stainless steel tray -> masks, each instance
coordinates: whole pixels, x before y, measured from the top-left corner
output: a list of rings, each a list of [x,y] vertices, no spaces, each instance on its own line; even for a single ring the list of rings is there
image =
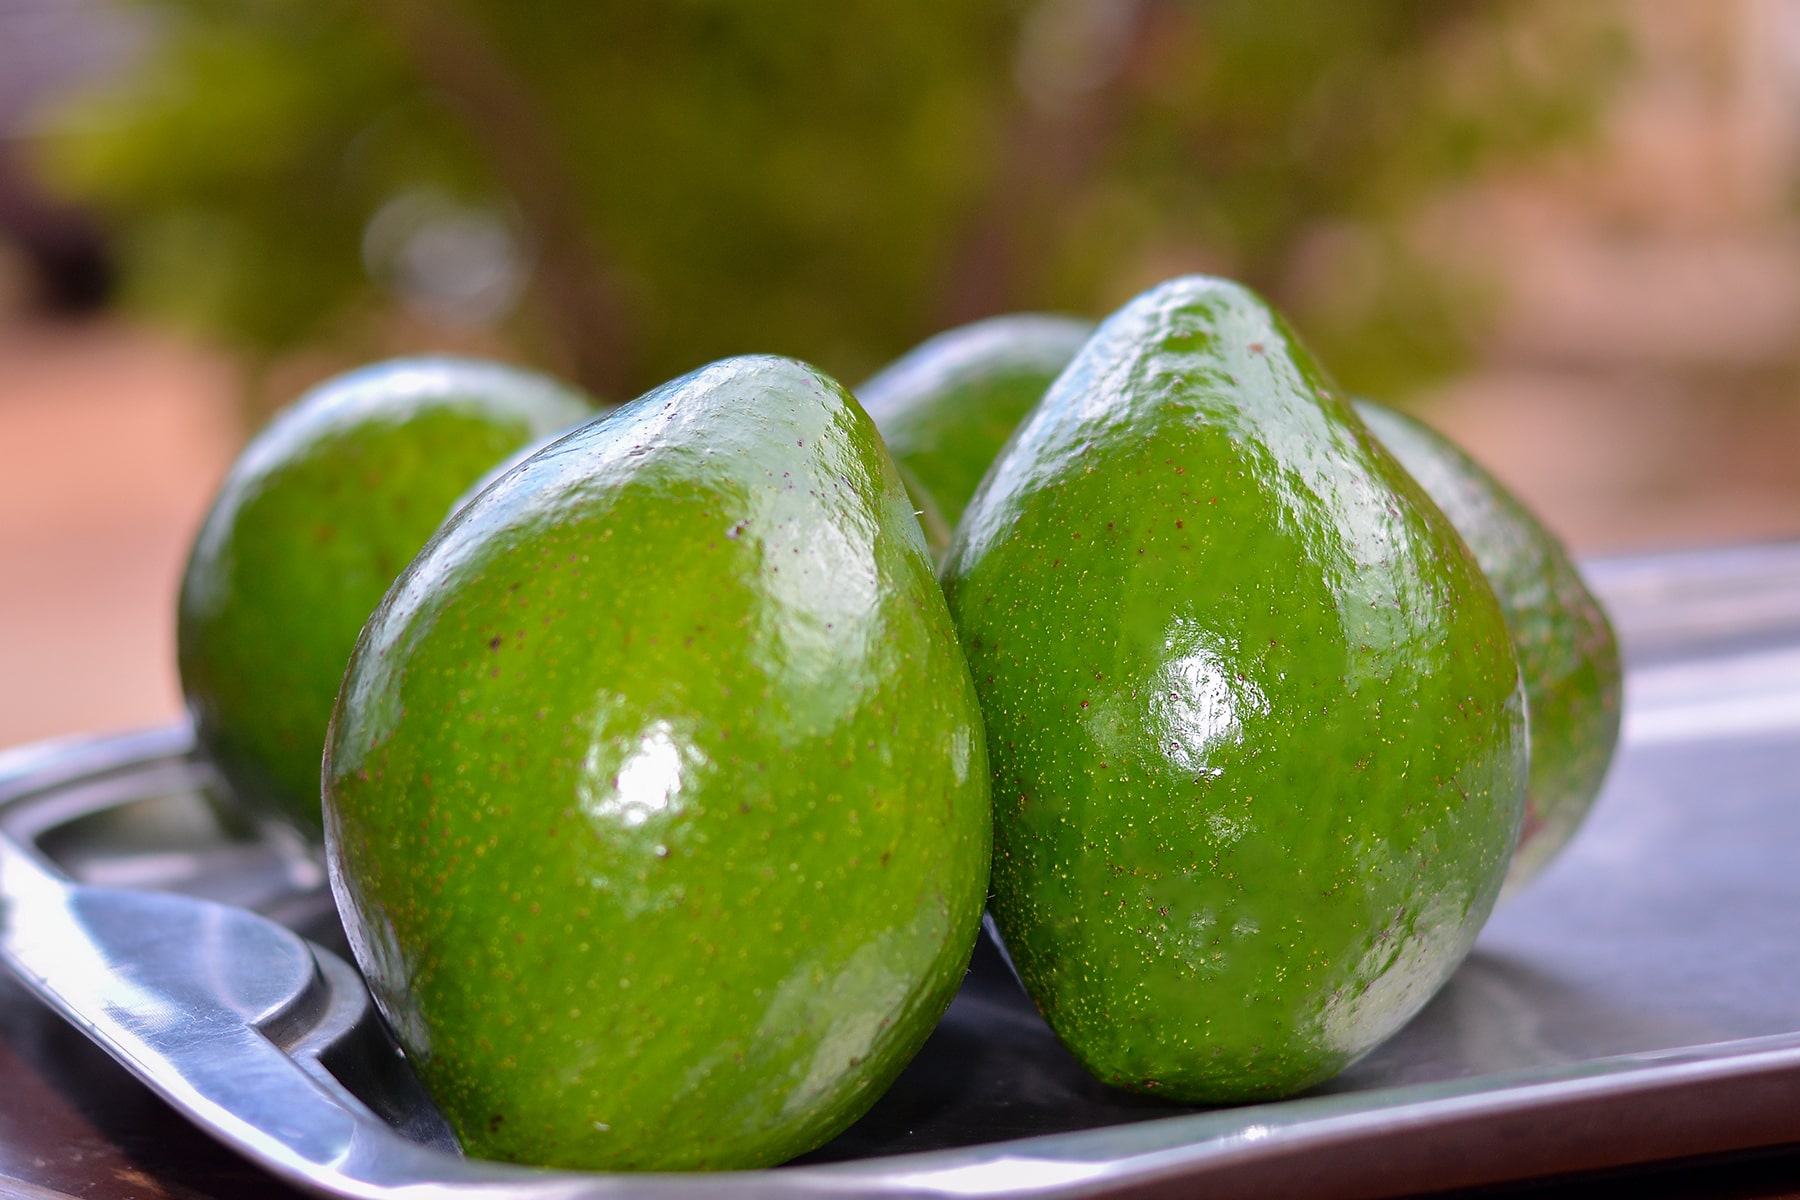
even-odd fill
[[[235,814],[184,728],[49,744],[0,753],[0,955],[29,987],[199,1126],[282,1180],[331,1196],[464,1195],[481,1198],[887,1196],[1378,1196],[1800,1141],[1800,560],[1800,543],[1617,561],[1589,567],[1628,646],[1626,736],[1606,792],[1582,835],[1552,870],[1497,913],[1452,984],[1399,1035],[1331,1084],[1299,1100],[1193,1111],[1112,1092],[1088,1079],[1050,1034],[986,944],[954,1005],[922,1054],[869,1115],[830,1145],[788,1168],[739,1174],[612,1176],[537,1171],[464,1159],[376,1017],[358,975],[346,962],[318,867],[297,847]]]

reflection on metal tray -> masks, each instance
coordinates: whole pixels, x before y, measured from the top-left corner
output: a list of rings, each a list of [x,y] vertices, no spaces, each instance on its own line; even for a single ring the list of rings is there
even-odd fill
[[[0,953],[26,983],[197,1124],[279,1177],[327,1195],[382,1198],[428,1183],[483,1197],[1072,1196],[1183,1194],[1352,1196],[1432,1189],[1800,1140],[1800,954],[1793,953],[1800,888],[1792,852],[1800,833],[1800,544],[1596,563],[1589,572],[1615,615],[1628,652],[1626,739],[1606,791],[1582,835],[1543,877],[1495,914],[1469,961],[1415,1022],[1337,1080],[1300,1100],[1198,1111],[1113,1092],[1088,1078],[1050,1034],[986,942],[950,1012],[919,1057],[868,1115],[833,1143],[785,1169],[720,1175],[607,1176],[537,1171],[465,1159],[382,1028],[343,949],[318,868],[300,849],[236,816],[183,729],[32,747],[0,755]]]

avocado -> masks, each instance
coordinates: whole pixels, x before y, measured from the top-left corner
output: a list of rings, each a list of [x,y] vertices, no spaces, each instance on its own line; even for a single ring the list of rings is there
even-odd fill
[[[601,1170],[755,1167],[777,1163],[826,1141],[869,1107],[924,1040],[956,991],[979,929],[991,848],[987,761],[978,705],[909,500],[872,422],[840,384],[787,358],[753,357],[720,361],[657,389],[528,457],[450,519],[382,600],[351,656],[326,755],[327,865],[354,951],[381,1009],[471,1156]]]
[[[1528,757],[1520,668],[1497,600],[1450,524],[1371,435],[1278,316],[1247,288],[1219,279],[1189,276],[1150,289],[1104,322],[1014,436],[967,508],[940,574],[981,701],[994,777],[995,842],[991,908],[1021,980],[1058,1036],[1104,1082],[1181,1101],[1211,1103],[1276,1098],[1324,1081],[1390,1034],[1419,1009],[1462,960],[1497,896],[1519,828]]]
[[[178,662],[183,689],[199,740],[239,797],[297,828],[315,842],[321,835],[319,764],[333,701],[357,633],[388,587],[443,519],[449,504],[490,467],[516,449],[591,415],[586,397],[542,375],[495,363],[446,356],[392,360],[336,377],[304,395],[253,437],[227,473],[191,549],[178,601]]]
[[[1499,599],[1524,672],[1531,746],[1531,764],[1522,829],[1501,900],[1537,875],[1574,835],[1602,785],[1619,730],[1621,677],[1617,644],[1606,615],[1560,542],[1517,498],[1447,438],[1405,414],[1359,398],[1353,402],[1362,419],[1450,519],[1473,552]],[[945,539],[990,464],[1012,432],[1092,332],[1092,324],[1065,317],[1019,314],[980,321],[934,337],[897,360],[856,390],[883,432],[919,506],[928,533]]]
[[[1454,523],[1496,592],[1521,663],[1527,697],[1531,758],[1522,831],[1501,899],[1537,875],[1569,841],[1588,812],[1605,777],[1617,739],[1621,712],[1621,669],[1617,641],[1606,614],[1559,540],[1507,489],[1451,441],[1414,418],[1364,399],[1354,401],[1360,417]]]
[[[878,426],[914,498],[936,557],[940,557],[961,514],[1000,447],[1092,332],[1093,322],[1046,314],[1012,314],[982,320],[933,336],[857,387],[856,394]]]

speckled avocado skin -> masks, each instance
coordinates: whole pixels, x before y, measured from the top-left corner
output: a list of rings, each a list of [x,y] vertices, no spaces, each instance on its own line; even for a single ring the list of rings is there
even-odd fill
[[[1467,952],[1499,889],[1519,825],[1528,746],[1517,662],[1496,600],[1453,528],[1373,439],[1276,315],[1250,291],[1219,279],[1175,279],[1140,296],[1103,324],[1019,431],[970,504],[941,573],[982,704],[994,773],[995,845],[992,909],[1023,982],[1058,1035],[1100,1080],[1188,1102],[1244,1101],[1290,1094],[1328,1078],[1398,1028],[1446,979]]]
[[[201,743],[241,797],[284,819],[315,840],[321,836],[319,764],[333,701],[356,635],[384,592],[445,516],[451,502],[487,469],[520,447],[592,414],[585,397],[541,375],[495,363],[445,357],[392,360],[333,379],[297,400],[254,437],[230,469],[195,540],[182,582],[178,607],[178,658],[183,689]]]
[[[856,394],[878,426],[920,510],[920,516],[935,556],[940,558],[968,502],[1006,438],[1039,400],[1093,330],[1093,322],[1047,314],[1010,314],[976,322],[933,336],[857,387]]]
[[[1531,760],[1523,826],[1502,899],[1535,877],[1568,843],[1586,816],[1604,780],[1617,741],[1621,712],[1621,668],[1616,638],[1604,610],[1555,536],[1508,490],[1445,437],[1415,419],[1366,400],[1356,400],[1357,413],[1454,523],[1495,589],[1521,662],[1528,702]]]
[[[955,992],[978,932],[991,848],[988,772],[978,705],[909,500],[871,421],[838,383],[791,359],[756,357],[721,361],[652,392],[529,457],[450,520],[384,599],[357,645],[340,699],[327,756],[327,863],[359,964],[419,1072],[473,1156],[600,1170],[752,1167],[774,1164],[822,1143],[865,1111],[923,1042]]]

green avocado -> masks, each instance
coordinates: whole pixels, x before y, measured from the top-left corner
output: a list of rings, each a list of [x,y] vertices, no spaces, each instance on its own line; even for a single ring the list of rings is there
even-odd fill
[[[867,1109],[923,1042],[956,991],[979,929],[991,849],[987,762],[978,705],[909,500],[872,422],[840,384],[793,360],[753,356],[719,362],[655,390],[532,455],[451,518],[384,598],[357,643],[336,708],[326,758],[327,863],[356,956],[385,1015],[470,1155],[576,1168],[678,1170],[772,1165],[824,1142]]]
[[[357,633],[387,588],[443,519],[450,503],[485,471],[514,450],[590,415],[587,399],[544,376],[494,363],[445,357],[393,360],[337,377],[296,401],[253,438],[229,471],[193,545],[178,599],[178,650],[181,681],[200,741],[241,798],[285,819],[315,840],[320,836],[320,759],[333,701]]]
[[[1366,400],[1354,401],[1358,414],[1457,527],[1499,598],[1523,668],[1528,702],[1531,764],[1522,830],[1501,899],[1537,875],[1570,840],[1591,806],[1610,764],[1620,721],[1620,667],[1617,644],[1605,614],[1559,541],[1514,496],[1449,440],[1410,417]],[[1024,313],[985,320],[933,337],[856,389],[883,433],[922,511],[928,534],[949,540],[943,522],[955,523],[1003,443],[1093,331],[1091,322]]]
[[[1102,324],[1017,433],[969,505],[941,573],[981,702],[994,776],[995,846],[991,907],[1020,977],[1056,1033],[1101,1081],[1187,1102],[1231,1102],[1277,1097],[1324,1081],[1393,1032],[1425,1003],[1463,958],[1496,898],[1519,827],[1527,764],[1526,716],[1517,660],[1497,600],[1452,526],[1372,437],[1276,314],[1249,290],[1217,278],[1174,279],[1138,297]]]
[[[903,355],[856,389],[856,394],[881,431],[918,508],[935,556],[940,558],[963,511],[1000,447],[1092,332],[1092,322],[1044,314],[1013,314],[986,319],[939,334]]]
[[[1555,536],[1494,478],[1446,438],[1412,418],[1363,399],[1355,401],[1361,418],[1447,515],[1461,534],[1497,593],[1521,663],[1528,702],[1531,760],[1522,831],[1502,897],[1536,876],[1568,842],[1588,812],[1605,776],[1618,737],[1621,707],[1621,670],[1617,642],[1604,610]]]

